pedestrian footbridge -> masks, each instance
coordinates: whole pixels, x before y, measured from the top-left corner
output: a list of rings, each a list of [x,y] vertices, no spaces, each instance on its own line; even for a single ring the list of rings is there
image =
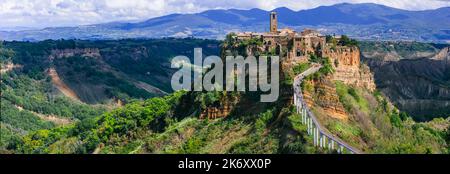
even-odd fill
[[[307,133],[313,136],[313,142],[315,146],[322,148],[331,150],[335,150],[341,154],[361,154],[362,152],[352,147],[338,138],[327,132],[325,130],[318,121],[314,114],[313,114],[304,101],[300,85],[302,81],[305,77],[318,71],[323,66],[319,64],[312,64],[312,67],[300,74],[295,77],[293,86],[294,90],[294,104],[296,107],[297,112],[301,117],[301,123],[307,125]]]

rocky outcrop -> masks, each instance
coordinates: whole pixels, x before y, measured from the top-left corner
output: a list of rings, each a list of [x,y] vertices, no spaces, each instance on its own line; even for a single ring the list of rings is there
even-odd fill
[[[205,109],[202,109],[200,116],[201,119],[214,119],[227,117],[230,114],[236,103],[235,99],[230,98],[232,97],[224,96],[214,105],[206,107]]]
[[[449,63],[450,61],[450,47],[445,47],[447,48],[444,48],[439,52],[430,59],[445,61],[447,63]]]
[[[375,80],[380,91],[381,91],[402,111],[406,111],[417,120],[422,121],[430,120],[434,117],[448,116],[450,113],[450,75],[449,52],[449,48],[444,48],[437,54],[431,58],[413,59],[406,59],[399,61],[386,61],[378,59],[369,59],[365,60],[375,75]]]
[[[10,62],[7,63],[2,65],[1,65],[0,69],[0,73],[5,73],[10,71],[14,69],[15,68],[20,68],[24,67],[22,65],[14,64]]]
[[[51,60],[55,58],[66,58],[76,56],[88,57],[97,58],[101,57],[100,52],[98,48],[76,48],[74,49],[59,49],[53,50],[52,49],[51,54],[49,57]]]
[[[201,119],[206,119],[204,118],[212,119],[223,118],[229,115],[231,111],[232,106],[228,104],[225,105],[217,107],[207,107],[206,109],[202,110],[202,112],[200,116]]]
[[[316,81],[311,80],[309,81],[304,81],[305,85],[312,87],[312,90],[303,90],[304,99],[308,107],[312,108],[316,105],[324,109],[325,115],[342,120],[348,120],[348,115],[345,111],[345,109],[339,100],[339,96],[337,95],[336,88],[332,80],[332,77],[328,76],[327,77],[320,79]]]
[[[333,75],[333,80],[341,81],[348,85],[351,85],[367,89],[370,91],[374,91],[376,88],[374,81],[374,78],[368,67],[364,65],[361,65],[360,60],[360,50],[356,47],[339,46],[335,48],[328,48],[324,50],[323,55],[325,57],[329,57],[335,71]]]

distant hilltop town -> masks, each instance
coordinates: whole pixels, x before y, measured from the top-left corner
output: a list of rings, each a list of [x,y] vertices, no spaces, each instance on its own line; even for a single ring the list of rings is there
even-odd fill
[[[257,50],[261,52],[273,52],[281,58],[284,59],[283,63],[293,64],[310,61],[309,60],[311,56],[324,57],[328,57],[335,71],[332,79],[342,81],[347,84],[362,87],[371,90],[375,90],[375,85],[373,81],[373,75],[369,72],[368,67],[364,66],[360,67],[360,52],[356,41],[351,39],[344,35],[340,36],[325,36],[317,31],[310,29],[306,29],[300,33],[288,28],[278,30],[277,13],[272,11],[270,14],[270,31],[265,33],[249,32],[243,32],[237,33],[232,37],[238,42],[242,42],[251,40],[255,40],[261,43],[257,46]],[[253,54],[250,50],[246,52],[250,55]]]
[[[270,31],[264,33],[248,32],[244,32],[236,33],[235,39],[239,41],[243,41],[253,39],[258,39],[263,41],[263,47],[264,51],[269,51],[275,49],[278,53],[282,52],[283,48],[287,48],[287,58],[289,59],[306,60],[310,54],[314,54],[318,56],[324,56],[324,49],[326,46],[327,40],[326,36],[322,35],[317,31],[310,29],[306,29],[299,33],[289,28],[285,28],[281,30],[278,30],[278,17],[276,12],[270,12]],[[333,37],[337,42],[341,37]]]
[[[322,35],[317,31],[310,29],[306,29],[300,33],[293,30],[289,28],[278,30],[277,13],[275,12],[270,12],[270,31],[265,33],[249,32],[242,32],[236,33],[233,37],[238,41],[242,41],[254,39],[261,40],[263,44],[261,48],[262,50],[267,52],[271,50],[276,50],[278,55],[285,50],[288,59],[307,60],[309,56],[313,54],[321,57],[325,57],[338,49],[336,45],[327,45],[327,36]],[[342,36],[333,36],[332,38],[335,43],[339,42]],[[348,51],[356,51],[358,50],[351,49]],[[333,50],[327,49],[325,48],[331,48],[332,46]]]

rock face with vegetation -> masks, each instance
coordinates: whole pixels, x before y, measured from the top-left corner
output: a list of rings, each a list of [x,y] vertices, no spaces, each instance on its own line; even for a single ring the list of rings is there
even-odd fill
[[[368,65],[375,76],[375,81],[377,85],[377,89],[384,93],[401,110],[408,112],[414,119],[419,121],[430,120],[436,117],[440,117],[447,118],[450,114],[450,69],[448,45],[431,44],[412,42],[364,42],[360,44],[363,51],[364,62]]]
[[[316,106],[320,106],[323,110],[324,114],[332,118],[335,118],[344,121],[348,120],[348,115],[345,110],[343,106],[339,101],[339,97],[337,94],[335,86],[330,76],[325,78],[309,79],[303,84],[303,94],[305,98],[305,101],[310,108]]]
[[[367,74],[371,77],[371,73],[367,66],[361,65],[359,61],[348,59],[353,56],[344,57],[340,57],[347,67],[340,71],[337,70],[339,66],[332,66],[332,71],[321,71],[306,78],[302,85],[303,92],[309,106],[328,131],[353,146],[367,153],[447,153],[446,135],[441,128],[450,126],[450,119],[445,120],[441,118],[425,123],[416,123],[407,113],[401,112],[381,93],[375,90],[374,82],[370,80],[370,85],[359,85],[368,79],[355,78],[347,73],[352,70],[356,74]],[[339,56],[334,58],[330,55],[330,60],[335,60],[340,61]],[[319,61],[326,65],[327,61],[319,60],[324,58],[318,57]],[[344,52],[340,55],[352,55]],[[354,80],[349,82],[348,78]]]
[[[326,50],[324,56],[331,58],[332,65],[335,70],[333,77],[334,80],[342,81],[346,84],[352,85],[368,89],[368,90],[373,91],[376,89],[372,74],[368,68],[362,64],[360,64],[360,51],[358,47],[354,46],[353,47],[339,46],[341,47],[331,48]]]

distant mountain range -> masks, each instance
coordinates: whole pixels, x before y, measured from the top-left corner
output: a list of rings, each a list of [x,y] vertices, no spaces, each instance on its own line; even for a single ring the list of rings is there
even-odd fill
[[[344,3],[330,6],[321,6],[313,9],[296,11],[283,7],[274,9],[278,14],[280,28],[289,27],[298,30],[305,28],[314,28],[325,34],[345,34],[361,40],[410,40],[434,42],[450,42],[450,6],[433,10],[417,11],[408,11],[371,3],[355,4]],[[57,27],[38,30],[12,31],[0,31],[0,40],[25,40],[32,41],[50,39],[106,39],[139,38],[184,37],[194,37],[214,39],[222,39],[228,32],[245,31],[269,31],[269,22],[268,18],[270,11],[255,9],[246,10],[231,9],[227,10],[210,10],[193,14],[173,14],[155,18],[136,23],[118,22],[71,27]]]

